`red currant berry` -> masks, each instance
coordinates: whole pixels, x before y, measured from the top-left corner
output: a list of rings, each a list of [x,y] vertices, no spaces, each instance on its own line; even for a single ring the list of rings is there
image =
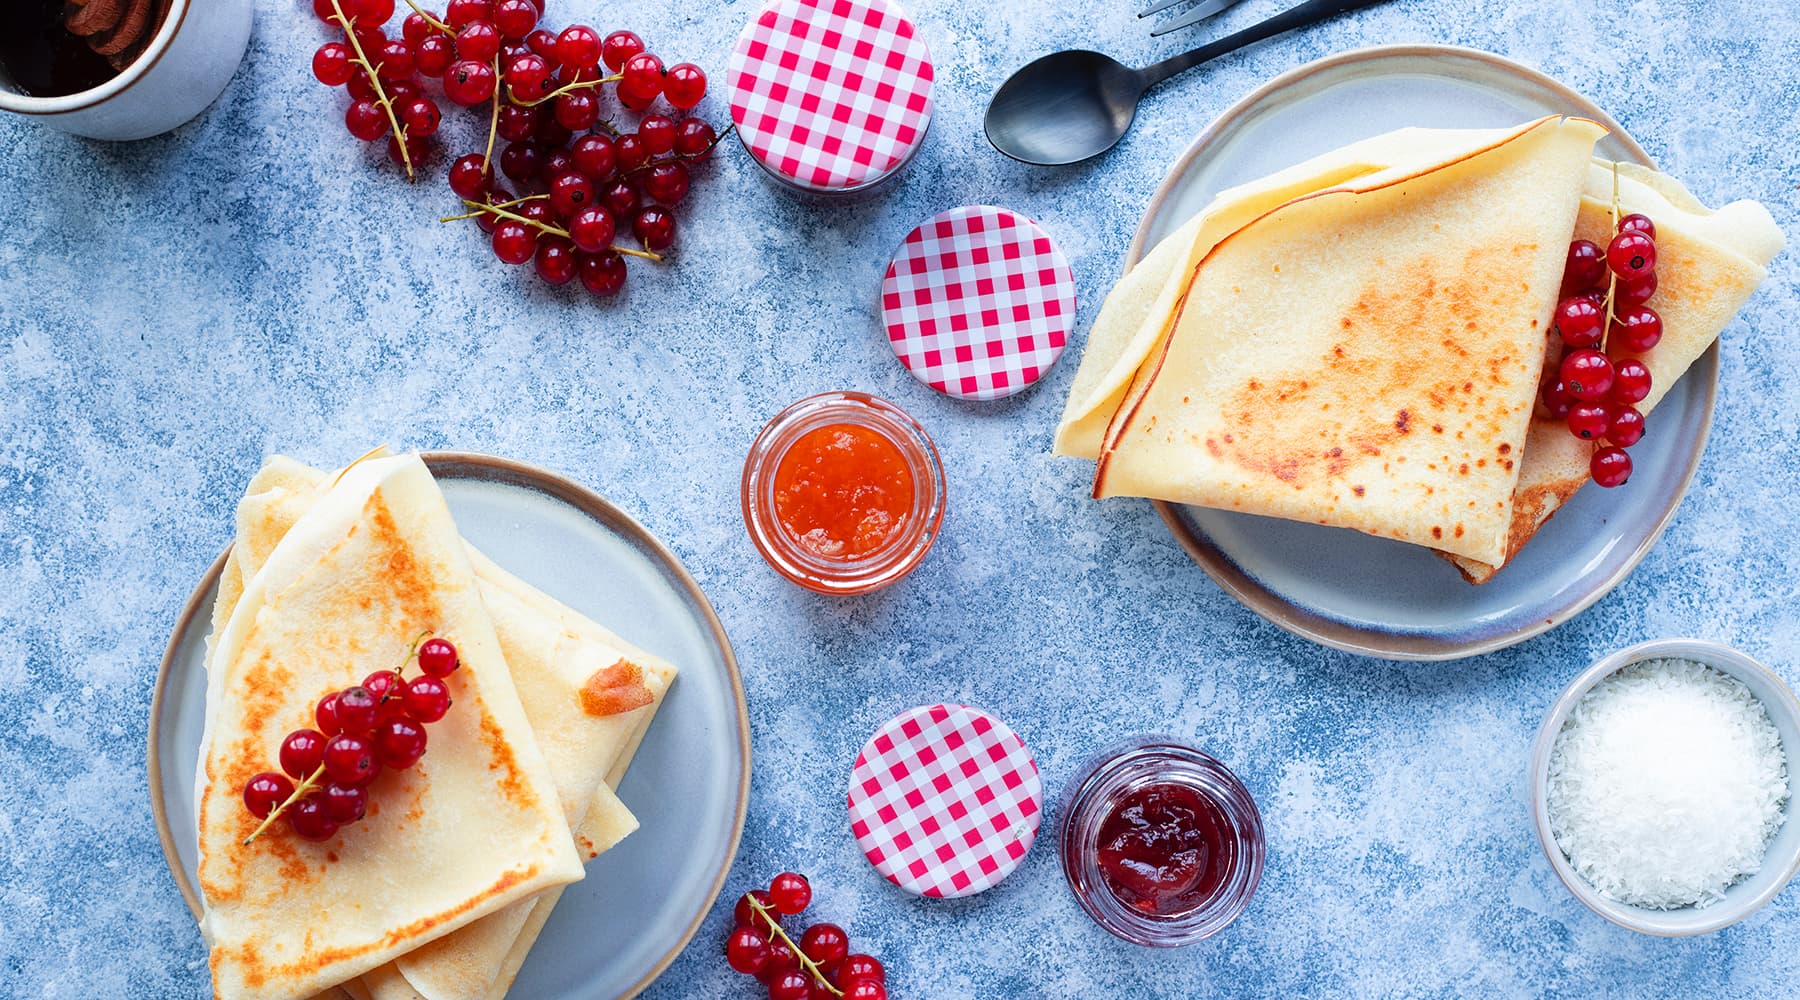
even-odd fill
[[[376,699],[378,703],[386,700],[391,695],[397,695],[402,682],[397,672],[392,670],[383,670],[372,673],[363,679],[360,686],[368,690]]]
[[[368,793],[365,787],[331,783],[324,787],[320,796],[326,816],[337,824],[345,825],[359,821],[364,817],[368,800]]]
[[[571,218],[578,212],[592,203],[595,197],[595,189],[592,181],[582,174],[571,169],[555,178],[549,186],[551,205],[562,218]]]
[[[626,267],[620,254],[608,251],[599,254],[577,253],[578,278],[589,292],[598,297],[610,297],[623,289],[627,275]]]
[[[356,42],[367,56],[372,58],[378,55],[380,49],[388,40],[384,30],[379,25],[355,25],[351,32],[355,38]]]
[[[458,669],[459,663],[458,653],[455,646],[449,640],[438,637],[434,637],[425,640],[419,647],[417,657],[420,668],[425,674],[436,677],[446,677]]]
[[[637,134],[647,151],[654,156],[661,156],[673,151],[675,135],[675,123],[671,118],[660,114],[645,117],[638,125]]]
[[[571,157],[575,168],[595,182],[609,180],[616,168],[616,154],[613,142],[604,135],[592,134],[577,139],[571,149]]]
[[[435,35],[420,41],[413,52],[417,71],[428,76],[442,77],[455,60],[455,49],[452,40],[441,35]]]
[[[794,969],[772,978],[768,984],[768,1000],[809,1000],[811,993],[811,979],[809,975]]]
[[[533,137],[537,128],[538,109],[507,103],[499,109],[496,130],[500,138],[508,142],[527,141]]]
[[[531,51],[549,60],[555,61],[557,39],[555,34],[547,30],[540,28],[528,34],[525,38],[525,43]]]
[[[415,70],[415,61],[412,49],[404,41],[396,39],[385,42],[378,50],[370,54],[376,65],[378,76],[384,83],[401,81],[411,76]]]
[[[382,766],[398,769],[410,768],[425,752],[427,739],[424,727],[408,719],[389,719],[378,726],[373,738],[373,746],[376,759]]]
[[[320,699],[315,709],[315,718],[318,730],[327,735],[334,735],[341,730],[338,720],[337,711],[338,692],[333,692]]]
[[[347,84],[352,77],[354,68],[349,48],[341,42],[328,42],[320,47],[314,54],[312,66],[314,75],[322,84],[335,87]]]
[[[1636,444],[1643,436],[1645,427],[1645,419],[1642,413],[1633,406],[1624,404],[1615,404],[1610,407],[1608,424],[1604,432],[1605,439],[1610,443],[1622,448],[1629,448]]]
[[[1565,345],[1572,347],[1591,347],[1600,341],[1605,319],[1603,307],[1595,301],[1591,294],[1579,294],[1563,299],[1555,311],[1554,324]]]
[[[647,52],[640,52],[627,60],[621,71],[623,77],[619,84],[622,91],[628,89],[635,94],[654,96],[661,94],[664,86],[664,71],[661,59]]]
[[[245,787],[243,797],[246,807],[258,819],[266,818],[270,812],[293,793],[294,787],[287,777],[273,772],[262,772],[253,777]]]
[[[1605,276],[1605,259],[1601,248],[1590,240],[1578,239],[1571,243],[1567,255],[1562,285],[1563,295],[1567,295],[1591,290],[1602,284]]]
[[[502,218],[490,211],[477,216],[475,220],[479,229],[485,234],[491,235]],[[494,188],[488,194],[485,199],[488,205],[502,204],[512,200],[512,194],[501,188]],[[390,700],[384,702],[384,706],[404,703]]]
[[[493,11],[494,25],[505,38],[515,40],[524,39],[536,27],[541,11],[529,0],[499,0]]]
[[[1659,343],[1663,332],[1661,318],[1651,307],[1639,305],[1617,312],[1611,331],[1609,346],[1640,354],[1649,351]]]
[[[770,895],[766,890],[754,889],[739,898],[734,909],[734,924],[739,927],[752,927],[763,931],[768,925],[767,919],[758,916],[750,901],[750,897],[754,897],[756,901],[766,907],[771,905]]]
[[[687,167],[679,162],[664,162],[652,167],[643,180],[644,194],[668,207],[679,203],[689,191],[690,182]]]
[[[630,172],[644,167],[650,158],[650,152],[642,138],[634,133],[628,133],[616,139],[615,148],[619,172]]]
[[[360,25],[375,26],[382,25],[391,19],[395,10],[395,0],[344,0],[343,5],[345,11]]]
[[[409,682],[404,699],[408,715],[414,720],[421,723],[434,723],[444,716],[451,704],[448,688],[443,680],[428,675],[414,678]]]
[[[505,219],[500,222],[492,236],[492,247],[495,254],[503,263],[519,265],[531,260],[536,250],[537,230],[521,222]]]
[[[697,118],[689,118],[681,121],[677,126],[674,147],[674,151],[681,156],[697,159],[701,159],[708,155],[712,146],[716,139],[716,131],[707,123]]]
[[[618,218],[623,218],[633,213],[639,202],[639,196],[636,187],[627,179],[619,178],[603,190],[600,201]]]
[[[837,925],[829,923],[819,923],[806,928],[800,941],[800,951],[807,955],[824,970],[829,971],[835,968],[846,959],[849,953],[849,940],[845,931]]]
[[[335,694],[335,714],[340,732],[359,737],[365,736],[371,732],[377,719],[378,702],[375,695],[365,687],[352,686]]]
[[[1650,371],[1642,361],[1634,358],[1628,358],[1616,363],[1614,383],[1608,397],[1611,402],[1623,404],[1635,404],[1648,396],[1652,384]]]
[[[502,171],[508,177],[522,185],[530,182],[538,178],[545,153],[536,142],[516,142],[510,144],[501,152],[500,163]]]
[[[339,825],[326,814],[322,796],[313,794],[297,802],[284,813],[295,834],[308,841],[325,841],[336,835]]]
[[[802,875],[791,872],[783,872],[773,878],[769,888],[770,901],[775,910],[782,915],[794,915],[803,911],[809,906],[812,899],[812,892],[809,881]]]
[[[554,149],[566,146],[573,137],[573,133],[557,121],[554,114],[546,113],[539,116],[536,140],[548,148]]]
[[[551,147],[541,161],[539,177],[548,188],[549,184],[564,174],[575,172],[573,159],[568,150],[564,148]]]
[[[329,25],[337,26],[336,12],[331,0],[312,0],[312,5],[315,15],[322,21]]]
[[[605,38],[602,48],[602,55],[606,66],[613,72],[618,72],[630,58],[645,50],[645,45],[639,36],[632,32],[623,30],[614,32]]]
[[[707,80],[703,71],[697,65],[683,62],[669,68],[663,86],[663,96],[673,107],[683,110],[690,109],[699,104],[706,92]]]
[[[376,97],[374,86],[366,74],[361,69],[357,68],[346,86],[352,101],[374,101]]]
[[[375,767],[374,757],[367,741],[360,737],[348,735],[337,735],[325,743],[322,760],[328,779],[339,784],[352,785],[362,782]]]
[[[560,95],[555,102],[554,114],[557,122],[572,132],[580,132],[592,127],[599,117],[599,105],[593,94],[583,91],[576,91]]]
[[[1635,280],[1654,272],[1656,257],[1655,242],[1648,236],[1638,231],[1618,233],[1609,244],[1606,255],[1608,266],[1620,279]]]
[[[450,188],[460,198],[473,201],[479,200],[492,184],[492,172],[483,154],[471,153],[458,158],[451,166],[448,179]]]
[[[471,107],[484,102],[495,95],[495,73],[487,63],[468,59],[462,59],[452,64],[444,74],[443,83],[446,96],[460,106]]]
[[[1654,241],[1655,235],[1655,226],[1647,216],[1640,213],[1632,213],[1621,218],[1618,222],[1616,229],[1618,233],[1640,232]]]
[[[346,127],[355,138],[365,141],[374,141],[387,133],[389,125],[385,112],[373,100],[360,100],[351,104],[345,114]]]
[[[1567,393],[1560,382],[1554,381],[1542,388],[1540,395],[1540,402],[1550,419],[1561,420],[1566,418],[1576,401],[1573,397]]]
[[[540,238],[535,257],[535,267],[540,279],[553,286],[561,286],[574,279],[577,267],[574,249],[569,241],[556,236],[545,236]]]
[[[1615,306],[1620,307],[1643,305],[1654,295],[1657,287],[1657,276],[1652,273],[1637,279],[1619,281],[1616,286],[1615,295]]]
[[[320,766],[325,746],[325,737],[317,731],[309,729],[293,731],[284,739],[279,752],[279,760],[283,771],[294,778],[303,779],[310,776]]]
[[[558,220],[554,210],[544,198],[536,198],[514,207],[514,211],[525,219],[547,225],[556,225]]]
[[[629,110],[636,112],[642,112],[648,109],[655,101],[658,95],[656,91],[641,91],[628,87],[621,83],[616,90],[616,96],[622,106]]]
[[[547,59],[535,53],[529,53],[515,57],[506,67],[505,78],[508,87],[515,99],[527,101],[538,101],[547,96],[553,88],[551,68]]]
[[[595,30],[585,25],[571,25],[561,32],[556,41],[556,54],[559,65],[566,70],[582,70],[599,66],[602,50],[602,40]]]
[[[491,19],[492,9],[490,0],[449,0],[444,20],[450,27],[459,29],[472,22]]]
[[[852,954],[846,958],[838,973],[839,985],[846,989],[858,981],[872,981],[885,984],[885,969],[878,960],[868,954]]]
[[[633,233],[648,251],[659,252],[667,249],[673,244],[675,237],[675,220],[672,214],[663,209],[652,206],[639,211],[633,223]]]
[[[499,31],[490,21],[475,21],[463,26],[457,34],[456,47],[459,58],[483,62],[491,61],[499,50],[501,39]]]
[[[799,966],[798,958],[790,945],[779,937],[769,940],[767,957],[762,969],[755,974],[758,980],[767,985],[789,972],[798,970]]]
[[[436,133],[441,121],[441,116],[437,105],[427,97],[412,97],[401,108],[401,121],[407,136],[412,139],[421,139]]]
[[[1608,423],[1608,407],[1602,403],[1578,402],[1571,406],[1565,419],[1569,431],[1575,436],[1584,440],[1597,440],[1605,434]]]
[[[397,165],[403,165],[409,157],[412,165],[416,166],[422,164],[428,156],[430,149],[429,140],[424,137],[408,137],[406,141],[406,157],[402,157],[399,138],[389,138],[387,146],[387,153],[390,161]]]
[[[402,33],[404,40],[416,49],[421,42],[437,33],[437,29],[432,24],[429,18],[422,12],[415,11],[408,14],[403,20]]]
[[[768,940],[763,934],[749,927],[737,927],[728,938],[726,946],[727,963],[734,971],[747,975],[753,975],[761,970],[768,959]]]
[[[844,995],[844,1000],[887,1000],[887,995],[884,984],[871,980],[861,980],[845,988]]]
[[[1592,401],[1603,399],[1611,388],[1613,380],[1613,370],[1611,360],[1605,354],[1593,349],[1584,349],[1571,352],[1563,358],[1560,368],[1560,375],[1564,389],[1577,400]]]
[[[602,205],[590,205],[569,216],[568,230],[575,247],[589,253],[599,253],[610,247],[615,236],[615,221],[611,212]]]
[[[1590,474],[1595,482],[1603,488],[1614,488],[1625,484],[1631,475],[1632,462],[1629,456],[1621,447],[1603,447],[1596,451],[1590,461]]]

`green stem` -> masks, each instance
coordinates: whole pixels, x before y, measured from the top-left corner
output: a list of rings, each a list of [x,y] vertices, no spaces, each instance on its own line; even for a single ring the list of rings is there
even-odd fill
[[[301,799],[316,786],[326,772],[322,763],[314,772],[302,781],[286,799],[268,814],[257,828],[241,844],[246,846],[253,842],[293,804]]]
[[[400,149],[402,162],[409,182],[416,180],[404,129],[400,123],[392,103],[380,81],[376,68],[368,59],[353,29],[351,20],[344,13],[339,0],[331,0],[335,19],[342,29],[354,53],[354,61],[364,69],[375,93],[377,101],[389,119],[391,132]]]
[[[552,100],[564,94],[574,92],[578,90],[596,88],[607,83],[617,82],[623,79],[622,74],[618,74],[591,81],[579,81],[564,86],[535,101],[520,101],[508,86],[508,92],[515,104],[526,107],[534,107]]]
[[[833,985],[820,968],[784,930],[775,916],[771,916],[769,908],[747,892],[744,897],[756,913],[764,918],[772,932],[787,944],[803,967],[820,983],[824,985],[833,995],[840,997],[845,995],[844,991]]]

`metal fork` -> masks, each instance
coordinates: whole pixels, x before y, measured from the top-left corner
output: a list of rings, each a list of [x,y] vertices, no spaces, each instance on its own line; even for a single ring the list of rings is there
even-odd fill
[[[1241,0],[1204,0],[1200,4],[1152,31],[1152,37],[1157,37],[1190,26],[1219,13],[1241,2]],[[1154,4],[1137,15],[1140,19],[1179,5],[1187,0],[1157,0]]]

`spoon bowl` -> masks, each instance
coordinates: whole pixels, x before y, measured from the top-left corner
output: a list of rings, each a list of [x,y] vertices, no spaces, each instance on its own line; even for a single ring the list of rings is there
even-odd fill
[[[1006,81],[992,99],[985,117],[985,131],[991,143],[1002,153],[1019,161],[1038,165],[1062,165],[1090,158],[1112,148],[1132,125],[1139,100],[1146,86],[1142,73],[1102,53],[1086,50],[1068,50],[1045,55],[1022,68]]]

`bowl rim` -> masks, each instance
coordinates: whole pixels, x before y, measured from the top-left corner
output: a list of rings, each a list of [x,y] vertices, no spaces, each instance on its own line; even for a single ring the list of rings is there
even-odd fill
[[[1542,851],[1564,886],[1586,907],[1617,926],[1657,937],[1686,937],[1715,932],[1743,920],[1766,905],[1800,872],[1800,838],[1795,839],[1782,857],[1774,854],[1774,839],[1762,869],[1752,880],[1772,871],[1776,873],[1760,890],[1739,899],[1723,901],[1705,909],[1708,918],[1696,922],[1671,920],[1670,915],[1694,912],[1691,907],[1666,911],[1648,909],[1603,897],[1574,870],[1553,837],[1548,816],[1547,787],[1551,750],[1573,707],[1599,682],[1630,665],[1657,658],[1684,658],[1703,663],[1737,679],[1755,678],[1765,684],[1773,697],[1756,696],[1774,722],[1782,715],[1800,731],[1800,703],[1784,681],[1763,663],[1732,647],[1711,640],[1679,637],[1646,641],[1614,652],[1593,663],[1565,687],[1544,717],[1532,746],[1530,769],[1533,823]],[[1796,779],[1794,748],[1784,745],[1791,788]],[[1783,823],[1797,822],[1794,796],[1790,796]]]

